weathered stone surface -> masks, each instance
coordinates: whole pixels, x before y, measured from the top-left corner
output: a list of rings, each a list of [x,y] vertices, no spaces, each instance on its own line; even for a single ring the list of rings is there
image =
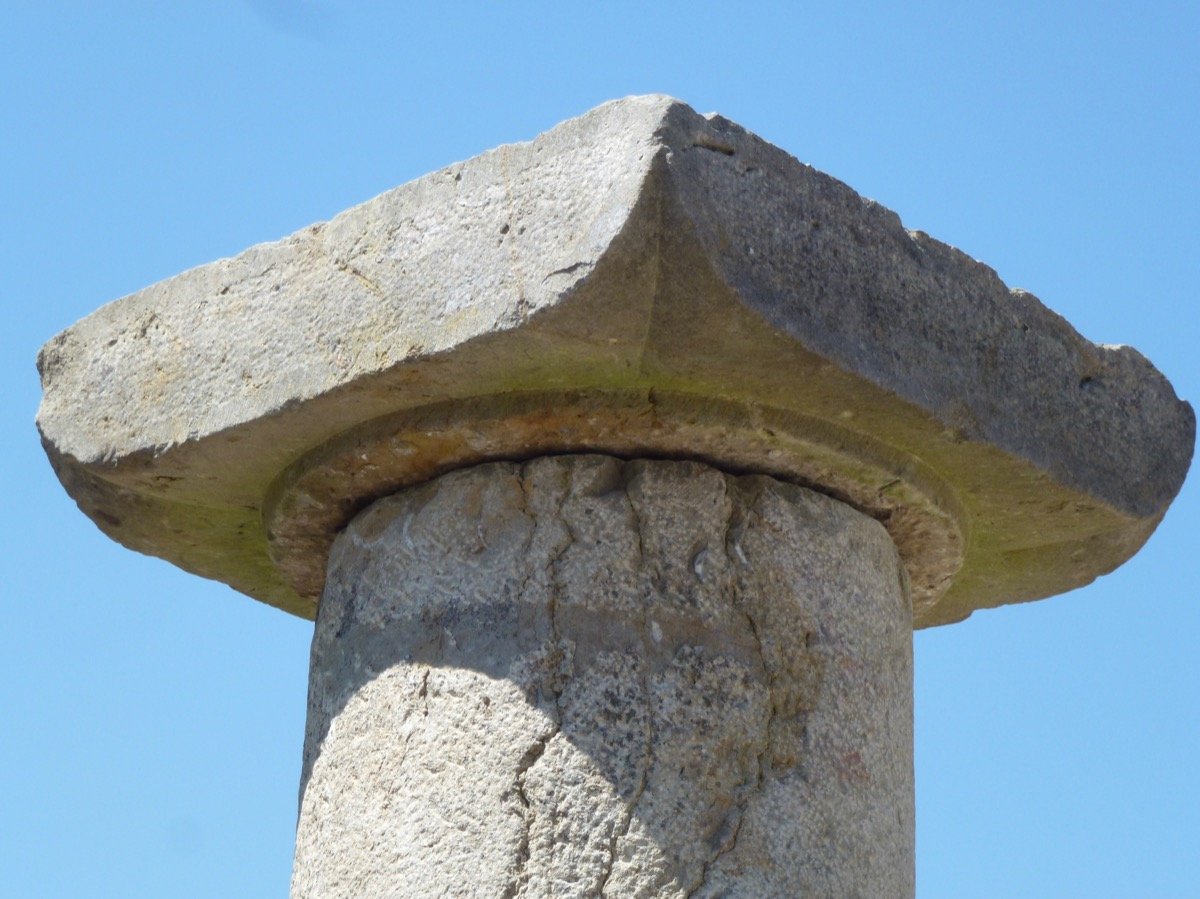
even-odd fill
[[[694,897],[905,896],[913,893],[913,834],[911,613],[898,554],[879,523],[826,496],[761,476],[733,477],[698,463],[564,456],[463,469],[376,503],[357,517],[336,541],[314,639],[293,897]]]
[[[627,457],[683,456],[814,485],[881,520],[894,536],[911,577],[917,626],[958,620],[977,608],[1049,595],[1084,584],[1126,560],[1147,539],[1182,482],[1192,451],[1194,415],[1136,350],[1093,345],[1027,293],[1009,290],[987,266],[902,225],[895,215],[720,117],[703,117],[668,97],[642,97],[607,104],[526,144],[504,147],[417,180],[281,241],[193,270],[105,307],[49,342],[40,357],[45,396],[39,415],[45,446],[67,490],[109,536],[301,615],[314,615],[329,545],[340,527],[369,501],[463,464],[595,449]]]

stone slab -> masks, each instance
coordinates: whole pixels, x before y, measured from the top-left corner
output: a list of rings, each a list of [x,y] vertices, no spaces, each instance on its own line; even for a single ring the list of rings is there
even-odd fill
[[[339,528],[370,501],[455,466],[593,448],[622,456],[692,457],[734,470],[758,470],[824,490],[880,519],[893,533],[912,578],[917,626],[957,621],[977,608],[1042,597],[1083,585],[1131,556],[1152,532],[1183,481],[1192,453],[1195,415],[1136,349],[1091,344],[1030,294],[1007,288],[990,268],[921,233],[906,231],[897,216],[720,116],[701,116],[676,100],[652,95],[608,103],[527,143],[506,146],[416,180],[292,236],[189,271],[104,307],[48,342],[38,359],[45,393],[37,421],[51,462],[79,506],[111,537],[297,614],[314,616],[329,545]]]

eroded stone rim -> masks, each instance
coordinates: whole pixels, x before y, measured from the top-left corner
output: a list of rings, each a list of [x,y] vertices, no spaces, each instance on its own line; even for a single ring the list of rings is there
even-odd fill
[[[552,454],[601,453],[623,458],[695,459],[732,473],[763,474],[825,493],[882,522],[896,543],[911,583],[915,624],[920,625],[961,569],[967,545],[965,516],[952,488],[918,459],[832,423],[781,409],[658,390],[537,391],[470,398],[411,409],[374,419],[344,433],[299,458],[276,478],[263,503],[263,520],[270,556],[281,576],[315,608],[324,585],[329,551],[336,536],[362,508],[382,497],[461,468],[499,460],[519,461]]]

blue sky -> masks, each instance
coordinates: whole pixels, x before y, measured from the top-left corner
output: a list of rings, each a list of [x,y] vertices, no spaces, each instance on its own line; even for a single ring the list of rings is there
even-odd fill
[[[33,359],[43,341],[103,303],[188,268],[286,234],[407,180],[507,141],[524,139],[607,99],[646,91],[675,94],[702,111],[719,111],[898,212],[904,221],[987,262],[1011,285],[1029,289],[1094,341],[1138,346],[1193,403],[1200,395],[1198,284],[1200,280],[1200,6],[1194,3],[1125,4],[607,3],[422,4],[329,2],[10,3],[0,8],[0,198],[4,465],[9,499],[0,526],[3,593],[0,664],[6,722],[0,732],[0,895],[27,897],[284,897],[290,869],[304,713],[309,624],[109,543],[75,508],[55,480],[32,427],[39,391]],[[1048,601],[976,614],[969,622],[916,634],[918,894],[923,897],[1184,897],[1200,885],[1200,663],[1195,641],[1200,631],[1200,491],[1193,477],[1142,554],[1093,586]]]

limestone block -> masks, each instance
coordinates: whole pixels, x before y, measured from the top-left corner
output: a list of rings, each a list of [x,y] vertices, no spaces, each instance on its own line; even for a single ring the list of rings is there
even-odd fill
[[[910,575],[917,626],[957,621],[977,608],[1042,597],[1084,584],[1126,560],[1149,536],[1182,483],[1193,449],[1194,415],[1151,364],[1132,348],[1093,345],[1028,293],[1008,289],[988,266],[901,224],[897,216],[720,116],[700,116],[678,101],[652,95],[608,103],[527,143],[505,146],[405,185],[287,238],[190,271],[104,307],[50,341],[39,356],[45,395],[38,419],[47,451],[67,490],[110,537],[300,615],[314,616],[332,538],[368,502],[457,467],[554,453],[600,451],[624,457],[690,458],[816,487],[881,521],[894,537]]]
[[[349,525],[335,543],[315,631],[293,893],[294,898],[437,896],[540,899],[731,897],[780,899],[802,896],[912,896],[914,877],[911,611],[898,553],[880,523],[826,496],[762,476],[731,476],[699,463],[561,456],[465,468],[373,504]]]

